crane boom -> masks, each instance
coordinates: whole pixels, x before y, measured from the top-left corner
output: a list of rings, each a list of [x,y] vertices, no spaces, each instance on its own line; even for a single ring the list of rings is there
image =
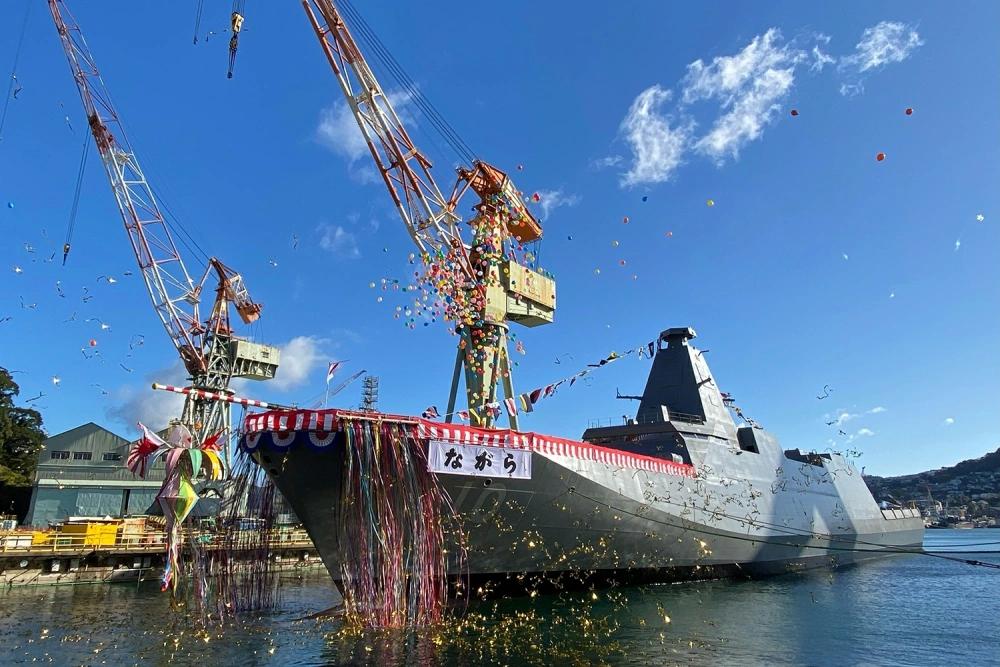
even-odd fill
[[[507,323],[513,321],[530,327],[552,322],[555,308],[555,282],[550,277],[519,264],[505,248],[514,243],[533,241],[541,237],[541,226],[528,209],[516,188],[505,172],[468,154],[472,164],[457,169],[457,179],[449,197],[444,197],[431,172],[431,163],[412,141],[390,99],[378,81],[333,0],[302,0],[303,6],[350,107],[378,169],[408,231],[422,254],[423,263],[445,280],[434,280],[436,293],[446,292],[446,317],[455,323],[456,333],[460,336],[447,412],[450,421],[463,368],[470,416],[474,425],[491,426],[496,415],[496,386],[502,383],[507,398],[513,397]],[[480,197],[471,220],[472,238],[468,246],[463,240],[456,211],[461,197],[470,190]],[[516,412],[511,412],[511,426],[517,430]],[[449,126],[434,112],[439,128]],[[376,52],[386,55],[379,42]]]
[[[188,426],[199,441],[230,429],[229,403],[203,399],[204,392],[230,394],[229,385],[233,377],[265,380],[274,377],[279,361],[278,349],[235,338],[230,325],[229,306],[233,305],[243,322],[249,324],[258,319],[262,307],[251,299],[240,275],[215,258],[209,258],[205,274],[197,284],[193,281],[177,248],[153,191],[145,176],[80,28],[62,0],[47,0],[78,89],[88,121],[154,309],[178,352],[191,380],[193,390],[187,394],[180,420]],[[217,279],[216,295],[209,318],[203,322],[198,311],[205,282],[213,272]]]
[[[49,6],[83,104],[90,129],[93,135],[154,309],[190,372],[204,371],[204,360],[199,356],[200,341],[195,338],[201,329],[198,305],[200,295],[180,255],[152,190],[133,150],[80,28],[62,0],[49,0]]]
[[[336,6],[329,0],[303,0],[304,7],[357,122],[378,170],[411,237],[422,253],[432,252],[451,242],[461,243],[461,236],[457,226],[461,219],[454,213],[454,204],[445,198],[431,174],[432,163],[416,148],[389,99],[362,55]],[[316,13],[325,19],[322,24],[317,17]]]

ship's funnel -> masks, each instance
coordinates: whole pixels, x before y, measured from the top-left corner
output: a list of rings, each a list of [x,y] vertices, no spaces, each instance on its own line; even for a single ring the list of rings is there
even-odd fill
[[[735,432],[733,421],[722,401],[722,397],[705,360],[703,352],[689,345],[688,341],[696,337],[696,332],[690,327],[668,328],[660,334],[657,344],[657,350],[637,414],[637,421],[654,421],[661,417],[703,421]]]

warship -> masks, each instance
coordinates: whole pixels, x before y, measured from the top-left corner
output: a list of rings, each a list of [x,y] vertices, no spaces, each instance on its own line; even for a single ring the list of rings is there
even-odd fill
[[[247,416],[240,445],[262,466],[303,523],[335,582],[341,583],[347,541],[355,537],[341,526],[348,497],[341,486],[348,454],[343,423],[361,418],[410,427],[427,470],[443,487],[448,502],[461,521],[467,573],[472,580],[524,580],[525,575],[636,582],[770,575],[812,568],[844,565],[919,549],[925,527],[917,510],[880,508],[855,466],[840,453],[783,449],[776,438],[754,423],[739,427],[731,414],[732,400],[718,388],[702,352],[690,344],[696,333],[690,328],[668,328],[658,336],[647,382],[634,417],[624,417],[618,424],[587,427],[579,441],[502,429],[485,429],[412,417],[330,410],[273,411]],[[457,558],[448,558],[449,575],[459,576]]]

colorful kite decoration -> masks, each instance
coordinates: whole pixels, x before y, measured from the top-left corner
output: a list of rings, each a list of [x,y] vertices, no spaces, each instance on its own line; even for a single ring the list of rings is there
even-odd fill
[[[171,425],[165,440],[138,423],[143,435],[132,447],[127,458],[127,465],[133,473],[144,478],[149,465],[162,456],[166,469],[165,480],[157,496],[158,503],[162,509],[166,523],[167,543],[167,563],[163,574],[161,589],[165,592],[169,587],[175,594],[182,567],[181,556],[181,526],[194,508],[199,497],[194,485],[194,480],[199,477],[212,481],[223,480],[225,468],[219,452],[221,432],[208,437],[202,444],[196,446],[193,436],[186,426],[179,424]]]

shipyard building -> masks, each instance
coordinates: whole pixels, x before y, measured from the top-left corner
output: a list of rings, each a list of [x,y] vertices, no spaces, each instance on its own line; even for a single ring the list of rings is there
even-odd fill
[[[96,424],[91,422],[46,439],[38,461],[26,524],[37,527],[45,527],[71,518],[98,518],[157,513],[156,497],[165,477],[164,465],[160,460],[148,470],[145,479],[137,478],[125,465],[130,441]]]

